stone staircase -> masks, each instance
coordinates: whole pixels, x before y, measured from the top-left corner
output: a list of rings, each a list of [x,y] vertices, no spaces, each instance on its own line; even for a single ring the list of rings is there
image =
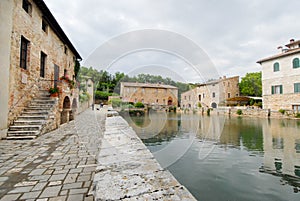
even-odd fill
[[[52,110],[56,103],[56,100],[50,98],[50,95],[47,90],[40,90],[37,95],[23,111],[19,117],[10,126],[8,130],[6,140],[17,140],[34,139],[42,133],[43,126],[44,127],[49,119],[51,114],[52,114]]]

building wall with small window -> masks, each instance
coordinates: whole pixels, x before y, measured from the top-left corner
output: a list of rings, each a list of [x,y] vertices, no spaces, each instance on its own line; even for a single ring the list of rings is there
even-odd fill
[[[220,105],[225,105],[226,99],[234,97],[239,96],[239,76],[229,77],[223,76],[225,77],[220,77],[219,79],[200,84],[194,89],[188,91],[181,94],[181,107],[184,108],[189,108],[191,105],[191,108],[196,108],[200,105],[203,107],[212,107],[216,108]]]
[[[33,0],[13,0],[9,1],[5,0],[0,2],[1,24],[1,34],[0,38],[1,44],[1,51],[5,49],[6,54],[2,54],[1,63],[6,66],[1,66],[1,69],[5,69],[5,73],[1,74],[1,82],[7,80],[6,84],[9,89],[2,94],[8,94],[7,106],[9,114],[4,116],[8,119],[6,124],[9,124],[25,107],[39,89],[48,89],[54,86],[54,66],[58,66],[58,78],[64,75],[65,69],[71,81],[73,79],[75,62],[80,56],[62,30],[54,19],[53,15],[49,11],[45,11],[46,6],[43,1]],[[75,51],[68,51],[70,48]],[[73,99],[78,97],[69,97]],[[3,97],[1,92],[0,97]],[[40,10],[42,6],[44,9]],[[5,37],[1,36],[5,34]]]
[[[120,95],[122,97],[122,101],[125,102],[134,102],[132,103],[141,102],[150,106],[154,105],[159,106],[177,106],[178,104],[178,88],[173,86],[161,84],[139,83],[121,82]]]
[[[270,109],[276,111],[280,109],[293,110],[294,106],[300,105],[300,94],[299,90],[300,76],[300,67],[299,63],[300,55],[300,49],[297,45],[297,47],[287,50],[275,56],[258,61],[262,67],[262,79],[263,107],[265,109]],[[300,44],[300,41],[297,42]]]

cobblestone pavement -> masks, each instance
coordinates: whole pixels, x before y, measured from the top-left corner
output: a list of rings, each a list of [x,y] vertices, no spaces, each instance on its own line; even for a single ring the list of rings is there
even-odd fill
[[[101,139],[104,127],[105,114],[103,109],[94,111],[89,109],[76,117],[76,120],[62,126],[58,129],[49,133],[43,135],[34,140],[12,141],[0,140],[0,201],[21,200],[31,200],[50,201],[65,200],[84,201],[93,200],[92,190],[93,186],[92,183],[95,172]]]

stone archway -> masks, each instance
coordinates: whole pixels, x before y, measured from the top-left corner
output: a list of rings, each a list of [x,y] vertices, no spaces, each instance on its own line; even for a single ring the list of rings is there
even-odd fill
[[[69,119],[71,121],[75,119],[75,116],[77,108],[77,100],[75,97],[72,102],[72,107],[70,112]]]
[[[68,96],[67,95],[64,99],[63,104],[63,108],[61,114],[61,124],[67,123],[69,120],[69,113],[71,108],[71,104],[70,100]]]
[[[173,104],[173,100],[170,96],[168,99],[168,106],[171,106]]]
[[[214,101],[211,105],[212,108],[217,108],[217,105]]]

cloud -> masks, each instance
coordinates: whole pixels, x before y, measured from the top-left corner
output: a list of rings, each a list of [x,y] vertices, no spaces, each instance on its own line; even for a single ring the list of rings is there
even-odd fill
[[[49,0],[45,0],[51,11],[82,56],[85,60],[99,46],[115,36],[130,31],[148,28],[169,30],[181,34],[194,41],[206,52],[220,73],[227,75],[235,73],[242,76],[249,72],[260,70],[256,63],[257,60],[271,55],[277,52],[276,47],[287,43],[291,37],[299,40],[300,27],[296,23],[300,17],[300,13],[296,11],[300,6],[300,1],[296,0],[285,1],[281,0],[274,1],[268,0],[229,0],[225,1],[211,0],[188,0],[184,1],[174,0],[166,0],[162,1],[156,0],[75,0],[71,1]]]

